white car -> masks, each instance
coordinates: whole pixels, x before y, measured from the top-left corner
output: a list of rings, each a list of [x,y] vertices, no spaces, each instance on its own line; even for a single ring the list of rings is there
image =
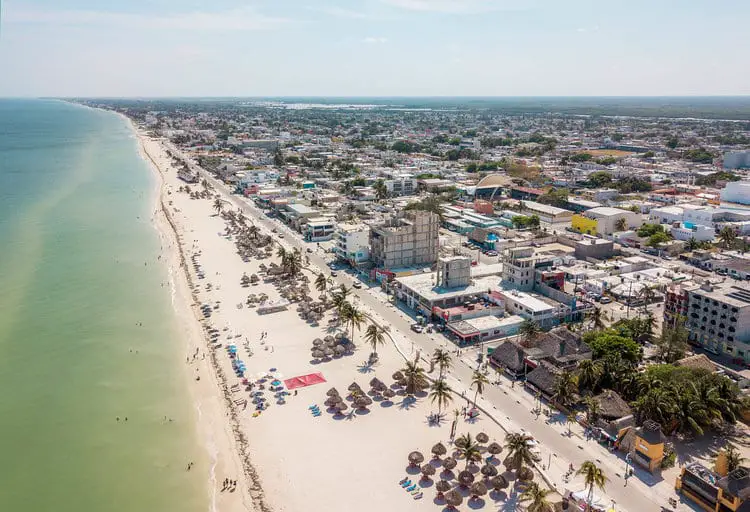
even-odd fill
[[[418,324],[413,324],[411,327],[411,328],[414,332],[421,333],[423,332],[423,326],[422,326]]]

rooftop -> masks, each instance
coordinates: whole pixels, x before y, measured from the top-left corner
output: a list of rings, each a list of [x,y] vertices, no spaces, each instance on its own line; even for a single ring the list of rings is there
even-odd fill
[[[532,210],[541,212],[552,215],[560,215],[566,213],[572,213],[572,211],[561,208],[532,201],[524,201],[524,208]]]
[[[596,217],[609,217],[617,215],[626,214],[633,214],[629,211],[611,207],[598,207],[587,211],[585,215],[590,215]]]
[[[490,276],[473,279],[471,283],[467,286],[454,288],[449,289],[435,286],[435,282],[436,272],[425,273],[402,277],[395,279],[399,283],[430,302],[438,300],[475,295],[480,295],[497,286],[499,279],[495,276]]]

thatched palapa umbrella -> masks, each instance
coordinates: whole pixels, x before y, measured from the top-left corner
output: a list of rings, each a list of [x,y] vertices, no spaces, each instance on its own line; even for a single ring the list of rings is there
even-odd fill
[[[409,454],[408,459],[411,467],[417,466],[423,462],[424,460],[424,456],[418,451],[414,451]]]
[[[467,487],[473,483],[475,478],[473,474],[469,470],[465,470],[460,472],[457,478],[458,481],[461,486]]]
[[[529,468],[524,466],[525,467],[521,467],[517,473],[517,478],[522,482],[526,483],[532,481],[534,477],[533,471]]]
[[[489,437],[486,433],[482,432],[480,432],[476,437],[476,441],[479,443],[483,444],[488,442],[489,441]]]
[[[393,390],[389,389],[387,389],[383,391],[383,395],[386,399],[390,399],[396,396],[396,394]]]
[[[342,402],[341,401],[340,397],[332,396],[325,400],[324,405],[327,407],[335,407],[338,403]]]
[[[397,381],[401,381],[404,380],[404,376],[402,372],[398,371],[392,375],[393,380]]]
[[[497,475],[491,479],[490,484],[494,490],[498,492],[508,487],[509,483],[505,477],[501,475]]]
[[[436,472],[435,468],[430,464],[424,464],[421,468],[420,470],[424,478],[427,479],[431,476],[433,476]]]
[[[451,485],[448,481],[444,480],[440,480],[436,485],[437,495],[437,499],[444,499],[444,493],[450,491],[451,489]]]
[[[497,455],[502,452],[502,446],[495,442],[489,444],[487,448],[488,453],[489,453],[493,456],[493,460],[495,455]]]
[[[321,359],[326,356],[323,350],[315,349],[311,351],[313,357],[317,359]]]
[[[447,450],[445,446],[441,443],[437,443],[432,447],[431,451],[434,456],[435,459],[439,459],[439,458],[447,453]]]
[[[329,348],[331,347],[326,347],[323,351],[324,355],[327,357],[329,357],[333,355],[334,353],[333,349]]]
[[[451,457],[447,457],[447,458],[443,460],[443,466],[446,470],[450,470],[449,471],[453,469],[457,466],[457,462],[455,458]]]
[[[340,396],[339,393],[335,387],[331,387],[326,393],[327,396]]]
[[[481,496],[485,495],[488,491],[487,487],[484,482],[479,481],[475,483],[471,486],[470,491],[472,495],[472,499],[477,499]]]
[[[460,436],[454,441],[454,445],[458,448],[462,448],[465,446],[466,442],[466,438],[462,436]]]
[[[347,409],[348,409],[348,405],[345,402],[341,401],[335,407],[338,413],[341,413]]]
[[[347,389],[351,392],[356,391],[354,390],[361,391],[361,389],[359,385],[355,382],[353,382]]]
[[[463,501],[463,497],[459,492],[455,490],[451,490],[445,494],[446,503],[447,503],[450,509],[454,509],[460,505]]]
[[[317,347],[323,345],[324,343],[323,339],[317,338],[313,340],[313,345]]]
[[[343,346],[338,345],[334,347],[334,354],[337,356],[342,356],[346,351]]]
[[[498,472],[497,468],[491,464],[485,464],[481,469],[481,474],[488,478],[490,478],[495,476],[499,473]]]

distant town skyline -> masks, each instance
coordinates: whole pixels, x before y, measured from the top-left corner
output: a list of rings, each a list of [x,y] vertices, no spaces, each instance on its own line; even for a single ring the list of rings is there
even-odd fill
[[[750,49],[744,22],[750,15],[750,4],[737,1],[662,1],[596,2],[592,0],[387,0],[338,1],[292,0],[277,3],[270,0],[141,0],[102,2],[95,0],[6,0],[2,5],[0,36],[0,96],[108,96],[112,97],[219,96],[603,96],[750,95],[750,72],[741,59]]]

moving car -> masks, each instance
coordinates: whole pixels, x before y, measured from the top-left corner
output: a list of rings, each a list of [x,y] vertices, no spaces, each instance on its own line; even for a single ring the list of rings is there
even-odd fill
[[[607,304],[612,302],[613,301],[612,298],[605,296],[603,296],[600,301],[603,304]]]
[[[421,333],[423,332],[423,326],[422,326],[418,324],[413,324],[412,323],[411,328],[414,332]]]

